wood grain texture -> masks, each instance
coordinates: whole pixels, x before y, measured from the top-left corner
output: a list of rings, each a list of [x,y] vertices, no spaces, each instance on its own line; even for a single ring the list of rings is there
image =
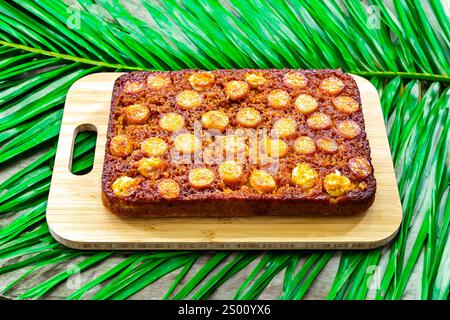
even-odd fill
[[[349,217],[278,217],[197,218],[122,218],[109,213],[103,206],[101,200],[101,179],[111,94],[114,81],[121,73],[99,73],[86,76],[73,84],[67,96],[55,162],[47,210],[47,221],[54,238],[66,246],[79,249],[256,249],[369,249],[383,245],[394,237],[401,222],[402,212],[387,136],[382,115],[378,93],[369,81],[358,76],[354,76],[360,90],[367,133],[372,152],[372,161],[377,181],[377,190],[375,202],[367,212]],[[81,176],[74,175],[70,172],[73,143],[76,133],[85,130],[94,130],[98,132],[93,171]]]

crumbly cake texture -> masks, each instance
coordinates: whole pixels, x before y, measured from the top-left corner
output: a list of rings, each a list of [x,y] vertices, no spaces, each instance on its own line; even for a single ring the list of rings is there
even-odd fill
[[[187,70],[168,72],[134,72],[123,75],[116,80],[113,90],[102,179],[102,198],[104,205],[114,213],[124,216],[200,216],[297,215],[346,215],[359,213],[368,209],[374,201],[376,185],[364,123],[359,90],[353,78],[339,70],[311,70],[271,69],[263,70],[244,69],[211,71]],[[184,155],[193,155],[197,150],[205,157],[212,144],[225,143],[225,149],[243,153],[245,158],[249,156],[249,141],[235,136],[198,139],[193,135],[195,122],[201,123],[203,129],[214,129],[225,134],[227,129],[263,129],[276,134],[265,146],[276,145],[275,149],[267,148],[267,159],[278,160],[278,170],[271,172],[267,163],[224,159],[222,163],[180,164],[171,160],[173,149]]]

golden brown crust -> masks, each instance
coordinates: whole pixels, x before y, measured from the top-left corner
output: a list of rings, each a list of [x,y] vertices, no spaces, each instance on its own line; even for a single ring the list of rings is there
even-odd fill
[[[105,159],[102,180],[102,198],[104,203],[112,212],[125,216],[223,216],[320,214],[329,215],[355,214],[369,208],[375,197],[376,183],[371,165],[370,150],[366,136],[359,92],[355,82],[350,76],[338,70],[222,70],[210,71],[214,78],[213,83],[203,91],[196,91],[200,97],[201,105],[190,109],[177,104],[177,96],[180,92],[193,89],[188,78],[201,71],[185,70],[173,72],[138,72],[126,74],[118,78],[114,86],[107,138]],[[214,179],[210,186],[203,188],[194,188],[189,182],[189,171],[197,166],[190,164],[172,164],[170,151],[175,147],[171,132],[160,129],[159,120],[162,115],[172,112],[182,115],[185,123],[183,129],[190,133],[194,132],[194,121],[201,121],[202,114],[215,110],[223,110],[229,119],[226,129],[246,127],[239,123],[237,115],[244,108],[253,108],[260,114],[261,120],[255,127],[270,130],[278,119],[288,117],[293,119],[297,125],[295,133],[283,138],[289,148],[289,152],[279,160],[279,170],[273,174],[277,187],[271,192],[263,193],[255,191],[250,185],[249,176],[255,170],[264,169],[261,164],[244,163],[242,177],[238,183],[228,184],[220,178],[219,169],[220,164],[202,164],[214,173]],[[320,129],[311,129],[306,121],[313,114],[304,114],[297,111],[293,103],[282,109],[270,108],[267,104],[268,93],[278,89],[286,90],[294,101],[300,95],[310,95],[319,101],[316,111],[325,114],[331,119],[331,125]],[[155,179],[144,177],[139,171],[138,161],[146,156],[141,149],[142,142],[151,137],[162,138],[170,148],[161,157],[168,168]],[[318,173],[320,182],[313,188],[306,191],[291,183],[291,171],[300,163],[307,163]],[[302,136],[310,137],[316,144],[319,138],[334,139],[338,145],[338,150],[332,154],[318,148],[313,152],[305,154],[294,152],[295,139]],[[356,187],[341,197],[330,196],[323,184],[324,178],[337,170],[351,181]],[[266,80],[258,86],[250,85],[239,99],[227,96],[226,85],[233,81],[245,82],[248,74],[258,74]],[[125,108],[134,104],[140,104],[148,108],[150,115],[146,124],[127,124]],[[113,183],[121,176],[138,178],[140,182],[131,193],[119,198],[112,189]],[[133,151],[126,155],[114,155],[110,150],[112,139],[119,134],[124,134],[132,141]],[[157,185],[166,178],[174,181],[180,188],[178,196],[174,199],[161,196]],[[357,124],[361,130],[357,137],[349,138],[353,134],[341,136],[338,125],[349,120]],[[346,110],[340,110],[332,101],[338,97],[348,97],[356,101],[359,107],[351,107],[351,113]],[[289,72],[301,73],[306,79],[306,86],[293,86],[287,84],[284,76]],[[323,90],[323,81],[331,77],[339,79],[344,85],[340,92]],[[148,77],[159,76],[168,78],[167,85],[155,90],[147,85]],[[367,176],[355,170],[355,164],[350,160],[358,157],[364,158],[370,166]],[[204,149],[207,142],[201,142]]]
[[[239,199],[230,201],[225,199],[220,199],[213,201],[201,199],[188,201],[172,200],[153,202],[143,202],[138,205],[124,201],[111,201],[107,195],[102,192],[102,202],[110,211],[120,216],[127,217],[184,217],[188,216],[207,217],[215,217],[264,216],[268,215],[283,216],[312,215],[312,216],[323,215],[329,216],[334,215],[344,216],[357,214],[367,210],[373,204],[375,197],[375,193],[369,196],[360,201],[331,204],[327,201],[304,201],[299,205],[299,200],[245,200]]]

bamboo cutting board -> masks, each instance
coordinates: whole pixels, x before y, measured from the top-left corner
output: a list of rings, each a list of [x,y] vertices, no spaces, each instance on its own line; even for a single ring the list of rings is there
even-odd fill
[[[66,101],[52,179],[47,210],[47,221],[51,232],[57,241],[69,247],[80,249],[280,249],[368,249],[377,247],[387,243],[395,236],[402,218],[402,211],[378,94],[376,90],[368,80],[354,75],[360,91],[367,133],[372,152],[372,157],[377,183],[376,199],[372,207],[365,213],[348,217],[283,217],[277,216],[225,218],[120,218],[110,213],[103,207],[101,199],[101,178],[112,88],[115,80],[121,73],[99,73],[89,75],[75,82],[70,89]],[[97,131],[94,166],[91,172],[80,176],[74,175],[70,172],[73,143],[76,133],[87,130]]]

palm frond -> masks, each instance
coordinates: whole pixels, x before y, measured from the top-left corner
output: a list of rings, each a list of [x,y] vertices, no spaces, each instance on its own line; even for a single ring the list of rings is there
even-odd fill
[[[237,299],[257,299],[276,278],[281,278],[280,299],[299,299],[314,291],[313,285],[331,261],[340,261],[334,279],[323,299],[397,299],[404,296],[415,267],[422,261],[421,284],[417,294],[422,298],[448,299],[450,283],[449,265],[450,261],[449,151],[450,20],[444,3],[436,0],[416,1],[395,0],[389,5],[380,0],[371,0],[368,4],[358,1],[235,1],[170,0],[157,3],[150,1],[125,5],[117,0],[39,1],[26,0],[0,3],[0,167],[0,283],[5,283],[2,294],[22,298],[41,298],[50,295],[74,274],[86,274],[97,268],[99,274],[68,294],[66,298],[123,299],[137,294],[156,281],[174,275],[173,281],[162,298],[205,299],[226,286],[230,279],[245,275],[244,281],[226,297]],[[339,253],[325,252],[237,252],[144,252],[140,253],[82,252],[61,247],[49,234],[45,219],[46,203],[65,95],[73,82],[87,74],[101,71],[200,68],[245,68],[342,68],[346,71],[368,77],[379,91],[404,211],[403,223],[395,242],[383,249]],[[84,173],[92,166],[95,136],[82,132],[76,138],[72,173]],[[43,276],[50,268],[58,270],[48,277]],[[32,159],[20,167],[14,166],[24,159]]]

